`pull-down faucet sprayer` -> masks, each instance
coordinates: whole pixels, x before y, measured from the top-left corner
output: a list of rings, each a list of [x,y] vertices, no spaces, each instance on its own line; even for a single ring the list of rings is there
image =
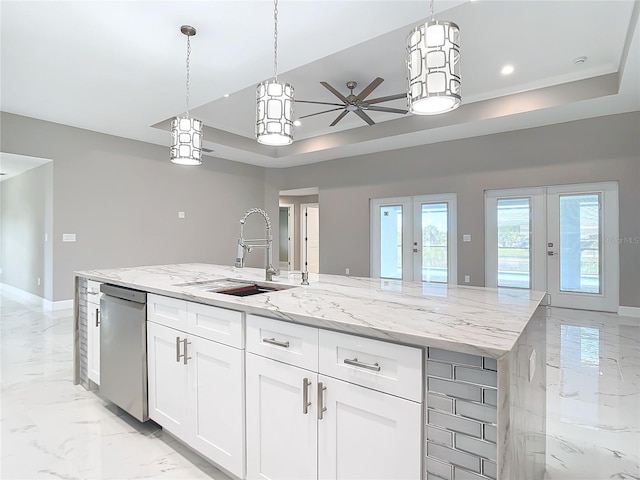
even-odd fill
[[[241,269],[244,265],[244,259],[245,251],[250,254],[253,248],[265,248],[266,252],[265,281],[272,281],[274,275],[279,275],[280,271],[272,263],[272,243],[273,241],[271,227],[271,222],[266,212],[259,208],[253,208],[248,210],[240,220],[241,229],[238,241],[238,249],[235,266]],[[266,233],[264,239],[244,239],[244,226],[248,217],[255,213],[259,214],[264,218],[266,225]]]

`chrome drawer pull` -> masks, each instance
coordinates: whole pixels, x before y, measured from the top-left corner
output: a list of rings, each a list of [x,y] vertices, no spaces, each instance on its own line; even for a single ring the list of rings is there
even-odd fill
[[[187,338],[186,338],[182,340],[184,353],[183,355],[184,365],[187,365],[188,360],[192,358],[193,357],[188,356],[187,350],[187,346],[191,344],[191,342],[188,342]]]
[[[323,394],[326,389],[328,389],[324,386],[323,382],[319,382],[318,385],[317,399],[318,409],[317,416],[318,420],[322,420],[323,418],[323,414],[327,409],[324,405],[324,396]]]
[[[182,356],[180,353],[180,345],[181,341],[179,336],[177,336],[176,339],[176,362],[180,363],[180,359]]]
[[[285,348],[289,348],[289,341],[284,341],[284,342],[276,340],[275,338],[263,338],[262,340],[263,342]]]
[[[310,402],[308,397],[309,395],[309,388],[311,385],[311,383],[308,378],[303,378],[303,408],[302,410],[305,415],[308,413],[308,407],[311,406],[311,402]]]
[[[358,361],[358,360],[359,359],[356,358],[352,359],[344,359],[344,363],[350,365],[378,372],[382,369],[381,368],[377,362],[373,364],[370,364]]]

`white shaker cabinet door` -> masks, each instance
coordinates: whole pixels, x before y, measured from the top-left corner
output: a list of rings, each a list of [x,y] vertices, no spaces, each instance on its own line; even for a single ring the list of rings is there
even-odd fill
[[[317,444],[316,373],[248,353],[246,357],[246,410],[247,432],[247,479],[292,480],[317,480]],[[307,397],[311,405],[304,409],[303,402]]]
[[[244,478],[244,351],[195,336],[189,336],[188,352],[189,378],[189,411],[191,422],[187,443],[206,457],[240,478]]]
[[[147,322],[148,391],[149,417],[174,435],[186,441],[188,432],[187,420],[189,412],[187,403],[188,387],[188,365],[184,365],[184,357],[179,356],[184,350],[184,341],[186,333],[151,322]]]
[[[100,382],[100,303],[89,302],[87,303],[88,315],[88,354],[88,378],[99,386]]]
[[[358,480],[419,480],[421,476],[421,455],[422,405],[418,403],[320,375],[318,386],[323,385],[322,406],[326,409],[318,423],[318,479]]]

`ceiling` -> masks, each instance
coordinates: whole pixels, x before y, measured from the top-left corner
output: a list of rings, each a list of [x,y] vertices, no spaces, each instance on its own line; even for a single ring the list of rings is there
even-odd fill
[[[629,0],[508,0],[435,0],[436,19],[453,21],[460,26],[463,106],[453,112],[434,117],[370,112],[377,125],[368,126],[355,114],[348,114],[336,127],[328,127],[339,111],[304,119],[291,146],[269,148],[254,141],[255,85],[273,75],[273,1],[1,1],[1,86],[0,107],[3,111],[166,146],[170,119],[185,110],[185,72],[186,40],[179,27],[187,23],[198,29],[191,42],[191,113],[205,122],[205,147],[214,151],[204,160],[214,162],[216,157],[270,167],[286,167],[380,151],[618,113],[640,110],[640,34],[638,24],[640,1]],[[346,81],[358,81],[357,93],[378,76],[386,79],[369,98],[405,92],[405,40],[412,27],[426,20],[429,6],[427,1],[303,0],[279,0],[278,79],[293,84],[297,99],[336,102],[336,98],[318,82],[326,81],[347,95]],[[325,110],[322,105],[295,104],[296,117]],[[405,99],[382,103],[384,107],[406,108]],[[515,66],[514,74],[505,77],[499,72],[506,63]],[[574,64],[575,57],[587,56],[586,63]]]
[[[19,155],[2,152],[0,152],[0,182],[16,176],[26,171],[40,166],[51,161],[52,160],[42,158]]]

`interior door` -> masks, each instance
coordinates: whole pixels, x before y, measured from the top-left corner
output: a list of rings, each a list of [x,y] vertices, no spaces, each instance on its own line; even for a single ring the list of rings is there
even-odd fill
[[[302,221],[301,223],[303,231],[301,236],[303,244],[302,255],[302,269],[312,273],[319,273],[319,204],[301,204],[302,216]]]
[[[294,205],[290,204],[281,204],[279,208],[279,249],[280,269],[284,271],[294,270]]]
[[[485,285],[491,287],[520,288],[548,292],[544,302],[559,307],[616,312],[618,307],[618,244],[615,240],[618,236],[618,199],[616,182],[488,191],[485,193],[486,223]]]
[[[554,306],[614,312],[618,310],[618,279],[619,273],[618,248],[618,205],[617,182],[549,187],[547,191],[548,214],[547,219],[548,237],[547,248],[548,282],[547,290],[550,296],[550,304]]]

